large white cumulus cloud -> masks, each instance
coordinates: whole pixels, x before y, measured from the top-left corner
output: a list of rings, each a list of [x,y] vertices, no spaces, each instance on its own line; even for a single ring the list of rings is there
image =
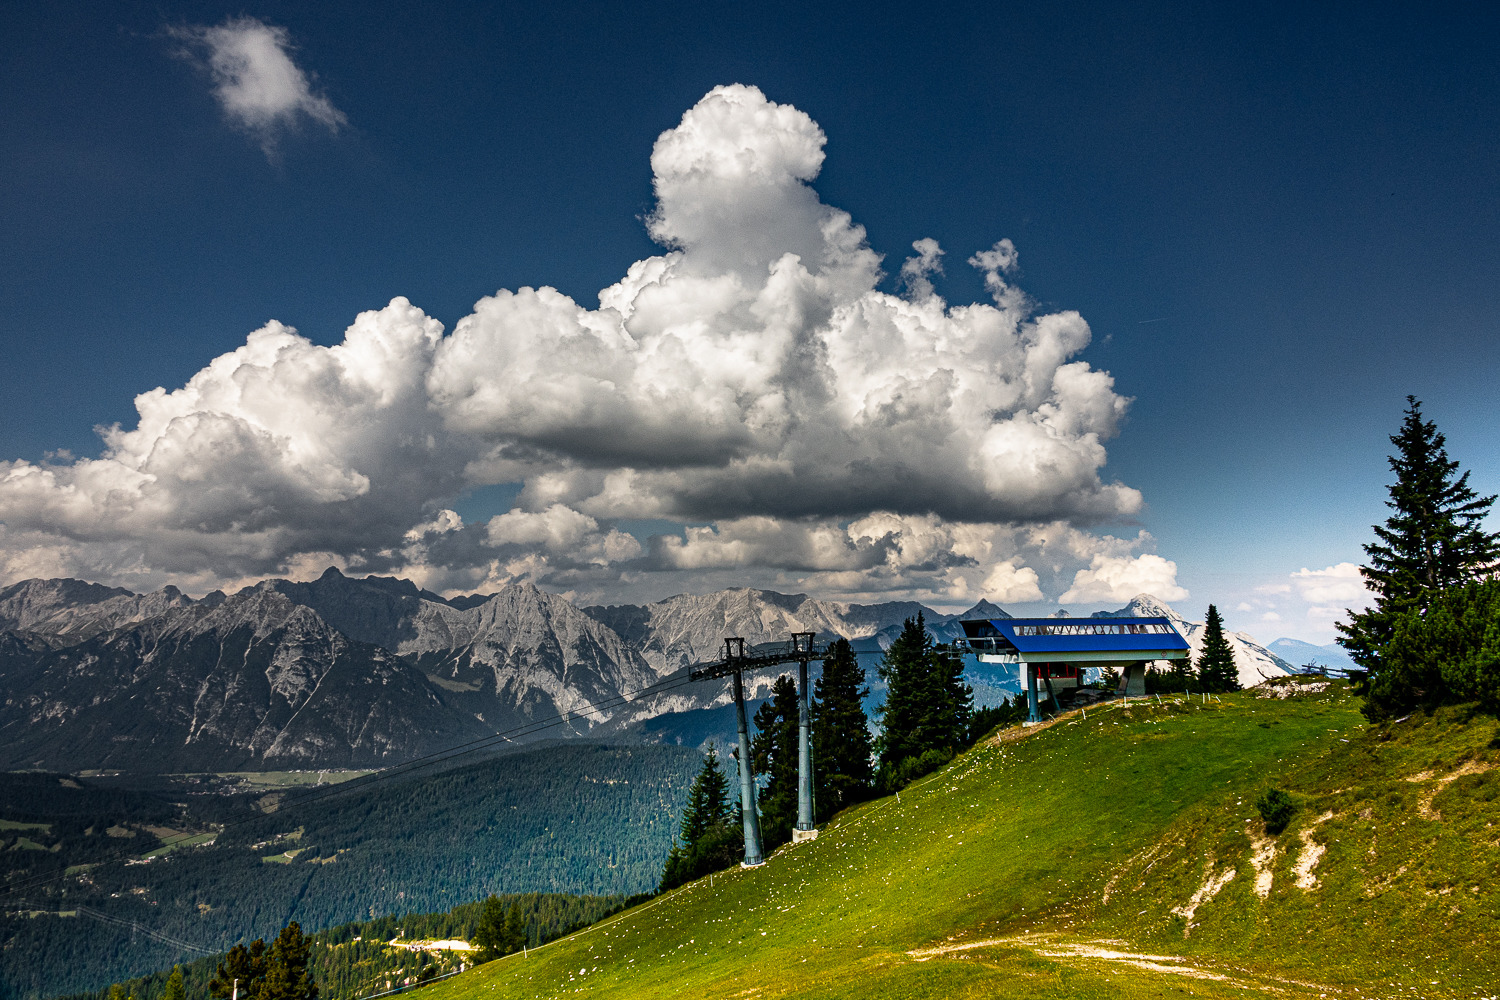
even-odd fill
[[[1038,525],[1060,525],[1054,537],[1136,514],[1140,494],[1100,475],[1127,404],[1108,375],[1079,360],[1091,331],[1075,312],[1038,315],[1011,281],[1018,255],[1008,239],[974,255],[994,302],[949,306],[933,289],[943,250],[925,239],[902,271],[903,298],[880,291],[881,261],[848,214],[822,203],[811,185],[823,163],[825,135],[807,115],[745,86],[714,89],[657,141],[652,157],[657,205],[646,224],[667,252],[636,263],[589,308],[546,286],[487,296],[449,333],[403,299],[358,318],[340,345],[320,348],[273,321],[173,393],[158,389],[137,397],[138,426],[108,429],[100,458],[57,463],[0,462],[0,557],[12,577],[42,565],[103,577],[230,578],[282,570],[322,554],[347,566],[409,571],[441,586],[491,586],[519,576],[597,592],[662,573],[774,571],[850,593],[907,588],[1039,600],[1042,586],[1084,566],[1072,590],[1105,591],[1148,576],[1175,590],[1166,561],[1117,568],[1119,540],[1074,541],[1071,564],[1027,540]],[[492,483],[522,484],[515,511],[467,526],[443,506],[467,488]],[[617,526],[623,518],[702,524],[643,544]]]

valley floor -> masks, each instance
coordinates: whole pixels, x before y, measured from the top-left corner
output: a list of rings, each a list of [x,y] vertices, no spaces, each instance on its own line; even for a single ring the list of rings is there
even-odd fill
[[[729,871],[690,885],[544,948],[491,963],[423,991],[426,1000],[564,997],[846,997],[863,999],[932,997],[1487,997],[1498,993],[1500,929],[1500,733],[1493,719],[1452,710],[1386,727],[1368,727],[1341,684],[1250,691],[1207,703],[1177,699],[1089,710],[1018,739],[991,740],[901,794],[847,811],[812,842],[784,849],[759,869]],[[1268,837],[1253,803],[1273,785],[1289,790],[1301,806],[1286,832]]]

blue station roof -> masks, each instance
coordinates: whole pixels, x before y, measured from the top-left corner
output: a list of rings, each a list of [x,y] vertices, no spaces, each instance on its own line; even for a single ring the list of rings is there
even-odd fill
[[[1096,658],[1101,654],[1119,653],[1122,659],[1154,659],[1163,653],[1186,653],[1190,647],[1166,617],[1140,617],[1136,618],[1045,618],[973,619],[960,622],[968,639],[981,641],[968,643],[977,652],[988,649],[998,652],[1015,652],[1028,661],[1038,660],[1049,653],[1064,661],[1071,655]]]

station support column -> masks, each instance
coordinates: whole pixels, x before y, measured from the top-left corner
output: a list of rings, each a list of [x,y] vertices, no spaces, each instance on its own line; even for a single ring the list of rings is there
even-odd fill
[[[1034,724],[1041,721],[1037,680],[1038,665],[1033,663],[1023,663],[1023,668],[1026,673],[1027,701],[1028,705],[1028,724]]]

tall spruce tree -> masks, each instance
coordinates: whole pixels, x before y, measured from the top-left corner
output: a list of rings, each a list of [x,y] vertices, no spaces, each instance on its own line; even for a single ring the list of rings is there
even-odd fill
[[[186,991],[183,973],[180,966],[175,966],[165,985],[161,1000],[186,1000]]]
[[[700,769],[692,784],[680,827],[680,840],[683,846],[690,847],[698,843],[712,827],[728,823],[729,811],[728,782],[719,765],[717,747],[711,743],[706,752]]]
[[[522,911],[520,901],[514,901],[507,912],[504,925],[503,939],[506,952],[511,953],[524,949],[528,942],[528,931],[526,915]]]
[[[1215,605],[1209,604],[1202,648],[1196,664],[1199,682],[1203,690],[1210,692],[1227,692],[1239,690],[1238,673],[1231,648],[1224,634],[1222,619]]]
[[[297,921],[291,921],[278,935],[271,947],[265,984],[259,1000],[317,1000],[318,989],[309,966],[311,955],[310,944]]]
[[[754,773],[766,782],[758,797],[762,843],[767,851],[790,841],[797,814],[798,746],[798,726],[799,708],[795,681],[783,673],[773,684],[772,697],[759,708],[753,718],[757,732],[750,743]]]
[[[969,745],[969,729],[973,714],[972,688],[964,681],[964,666],[962,656],[950,646],[940,645],[932,649],[935,688],[937,696],[928,719],[928,739],[932,747],[955,751]]]
[[[1393,512],[1383,525],[1372,526],[1377,540],[1363,547],[1369,561],[1360,571],[1375,597],[1374,606],[1364,612],[1349,612],[1349,623],[1339,623],[1339,643],[1348,650],[1352,659],[1370,673],[1372,682],[1382,672],[1385,648],[1392,638],[1397,620],[1407,613],[1422,613],[1443,590],[1476,580],[1500,561],[1500,533],[1486,532],[1481,525],[1497,498],[1481,496],[1468,485],[1469,471],[1459,472],[1459,463],[1447,457],[1444,435],[1422,417],[1420,401],[1410,395],[1402,426],[1390,439],[1398,453],[1387,458],[1397,480],[1388,487],[1390,498],[1386,504]]]
[[[893,767],[908,757],[920,755],[926,747],[922,745],[920,728],[926,704],[932,700],[931,640],[926,630],[924,617],[920,612],[916,617],[905,619],[902,631],[887,650],[879,668],[880,677],[887,682],[887,698],[878,710],[882,720],[882,733],[875,742],[880,764],[883,768]]]
[[[475,958],[477,963],[484,963],[498,959],[509,952],[505,909],[498,897],[491,893],[482,903],[475,930],[470,943],[476,950]]]
[[[833,643],[824,661],[821,675],[815,683],[812,710],[812,741],[816,816],[820,822],[868,796],[873,778],[873,744],[863,703],[870,690],[864,686],[865,673],[847,639],[840,638]]]

